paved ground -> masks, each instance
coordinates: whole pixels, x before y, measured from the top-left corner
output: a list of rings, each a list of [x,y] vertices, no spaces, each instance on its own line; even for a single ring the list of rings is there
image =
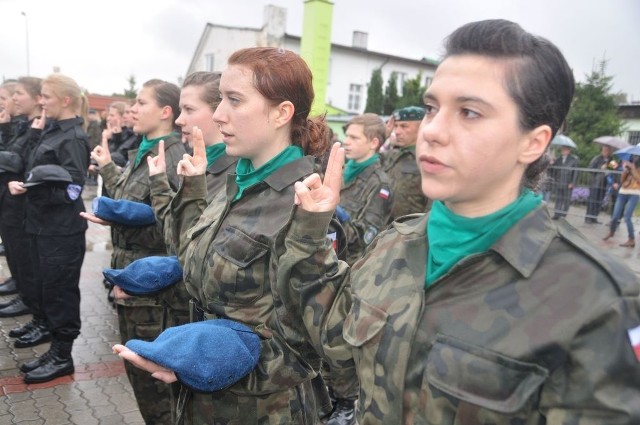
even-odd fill
[[[121,362],[118,357],[111,353],[111,346],[119,341],[116,313],[106,300],[106,291],[102,284],[102,270],[109,265],[110,249],[108,228],[91,224],[87,233],[87,251],[81,277],[81,298],[82,332],[74,345],[73,354],[76,370],[74,375],[60,378],[44,384],[24,385],[18,368],[19,364],[45,352],[49,343],[32,348],[18,349],[13,348],[13,339],[7,336],[10,329],[29,320],[30,316],[22,316],[15,318],[0,318],[0,425],[19,424],[30,425],[49,424],[53,425],[74,424],[82,425],[131,424],[143,424]],[[632,249],[617,246],[626,240],[626,228],[624,224],[612,241],[603,242],[602,238],[607,234],[607,227],[602,224],[584,225],[583,210],[576,208],[571,210],[568,220],[599,246],[624,260],[640,276],[640,245]],[[8,272],[4,257],[0,257],[0,277],[8,277]],[[92,199],[95,193],[90,187],[85,196],[87,201]],[[600,220],[608,221],[609,215],[601,215]],[[10,297],[0,297],[0,301],[6,301]]]

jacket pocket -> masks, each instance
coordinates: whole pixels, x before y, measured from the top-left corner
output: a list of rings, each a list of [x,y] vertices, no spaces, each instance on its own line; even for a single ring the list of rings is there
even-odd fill
[[[427,405],[431,406],[445,404],[442,408],[446,410],[451,409],[455,411],[477,411],[474,415],[480,423],[511,424],[516,419],[521,419],[523,424],[528,422],[534,414],[538,401],[539,389],[549,375],[548,370],[536,364],[514,359],[488,349],[470,344],[452,337],[439,334],[428,356],[423,388],[432,398],[441,400],[428,400]],[[440,392],[460,401],[453,402],[434,395]],[[431,386],[439,391],[433,391],[427,386]]]
[[[268,246],[253,239],[238,229],[230,227],[220,229],[212,245],[212,255],[208,257],[207,263],[209,279],[204,283],[206,296],[212,300],[231,305],[244,305],[252,303],[263,296],[264,288],[269,277],[269,265]]]
[[[385,380],[383,368],[376,361],[380,347],[380,341],[384,333],[383,329],[387,326],[388,313],[383,310],[368,303],[358,297],[354,297],[351,309],[345,320],[343,331],[343,339],[357,350],[352,350],[360,382],[360,393],[358,407],[362,414],[370,408],[373,400],[383,395],[382,385],[376,385],[376,381]]]

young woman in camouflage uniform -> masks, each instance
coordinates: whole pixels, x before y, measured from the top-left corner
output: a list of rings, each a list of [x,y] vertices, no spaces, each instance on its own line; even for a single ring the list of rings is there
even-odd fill
[[[91,156],[100,167],[100,173],[104,180],[104,186],[113,199],[122,199],[151,204],[147,157],[151,155],[157,155],[161,140],[167,164],[168,181],[175,190],[178,186],[177,165],[186,151],[175,125],[175,120],[179,110],[180,88],[173,84],[155,78],[144,83],[137,96],[133,111],[134,132],[143,136],[140,148],[128,151],[128,164],[122,170],[113,162],[106,139],[92,151]],[[155,297],[129,296],[116,287],[114,288],[122,342],[132,339],[154,340],[160,333],[164,308],[157,304]],[[111,261],[111,268],[121,269],[137,259],[149,256],[168,255],[164,238],[163,223],[158,220],[155,225],[139,227],[119,225],[112,225],[113,251]],[[168,386],[126,363],[126,370],[142,415],[146,423],[167,424],[173,423]],[[82,214],[89,220],[103,224],[108,224],[90,214]]]
[[[295,185],[301,208],[296,211],[285,244],[290,248],[278,263],[280,293],[286,306],[301,311],[311,338],[329,361],[351,353],[360,379],[359,424],[503,425],[528,424],[640,424],[640,302],[638,278],[623,264],[599,251],[568,223],[552,221],[546,206],[534,189],[545,164],[545,151],[569,110],[574,90],[573,74],[559,50],[547,40],[531,35],[509,21],[493,20],[467,24],[449,36],[446,53],[427,92],[427,113],[422,122],[417,149],[423,191],[434,203],[430,213],[396,222],[375,240],[365,256],[348,272],[337,260],[325,237],[326,224],[339,200],[342,160],[336,145],[323,183],[317,175]],[[337,299],[313,297],[315,289],[337,293]]]
[[[175,122],[180,127],[183,140],[193,147],[194,132],[196,128],[201,130],[207,158],[206,178],[207,182],[207,202],[211,202],[218,193],[224,189],[228,174],[234,171],[237,158],[227,155],[218,125],[211,119],[220,101],[220,93],[219,89],[220,73],[202,72],[191,73],[184,81],[180,95],[180,113]],[[172,189],[167,176],[165,156],[162,148],[156,157],[147,157],[152,205],[157,220],[164,222],[165,240],[171,251],[174,251],[171,229],[171,216],[169,206],[176,192]],[[191,298],[182,282],[158,294],[159,303],[166,307],[164,328],[189,323],[189,299]]]
[[[313,384],[321,360],[306,339],[298,316],[279,319],[278,311],[286,311],[275,285],[277,260],[287,249],[283,244],[285,231],[292,223],[294,204],[294,183],[313,174],[317,157],[326,149],[326,125],[321,118],[308,119],[314,96],[310,69],[296,53],[277,48],[250,48],[234,52],[220,82],[221,102],[213,117],[220,127],[228,155],[240,157],[234,173],[230,175],[225,189],[208,204],[205,172],[207,164],[202,135],[195,138],[194,155],[180,162],[179,171],[184,177],[183,184],[171,203],[173,236],[184,271],[184,282],[193,299],[193,321],[226,318],[247,324],[262,337],[260,361],[254,371],[230,388],[213,393],[196,392],[184,387],[179,408],[182,416],[178,419],[188,424],[234,423],[243,424],[319,424],[319,412],[325,408],[318,400],[327,398],[325,389]],[[122,356],[167,381],[176,381],[175,375],[141,358],[121,345],[114,348]]]

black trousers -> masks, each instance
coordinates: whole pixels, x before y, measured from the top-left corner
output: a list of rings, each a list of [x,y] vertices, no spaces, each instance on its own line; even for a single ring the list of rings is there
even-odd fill
[[[30,252],[31,236],[27,234],[22,226],[14,226],[0,223],[0,232],[6,251],[6,258],[12,277],[16,279],[19,293],[26,305],[33,308],[34,304],[33,300],[34,270],[32,264]]]
[[[591,187],[589,194],[586,215],[586,217],[592,219],[596,219],[598,216],[601,210],[605,192],[605,187]]]
[[[64,341],[72,341],[79,335],[81,326],[80,311],[80,291],[79,287],[80,273],[86,249],[85,232],[62,236],[52,236],[32,235],[31,244],[31,256],[35,272],[36,294],[38,298],[38,310],[42,311],[54,338]]]

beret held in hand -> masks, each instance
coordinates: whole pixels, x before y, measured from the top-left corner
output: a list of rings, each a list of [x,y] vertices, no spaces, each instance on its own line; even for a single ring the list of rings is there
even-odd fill
[[[167,328],[152,342],[133,339],[125,343],[127,347],[141,356],[173,371],[181,383],[197,391],[206,392],[214,392],[230,387],[254,369],[260,356],[260,338],[249,326],[227,319],[215,319]]]

